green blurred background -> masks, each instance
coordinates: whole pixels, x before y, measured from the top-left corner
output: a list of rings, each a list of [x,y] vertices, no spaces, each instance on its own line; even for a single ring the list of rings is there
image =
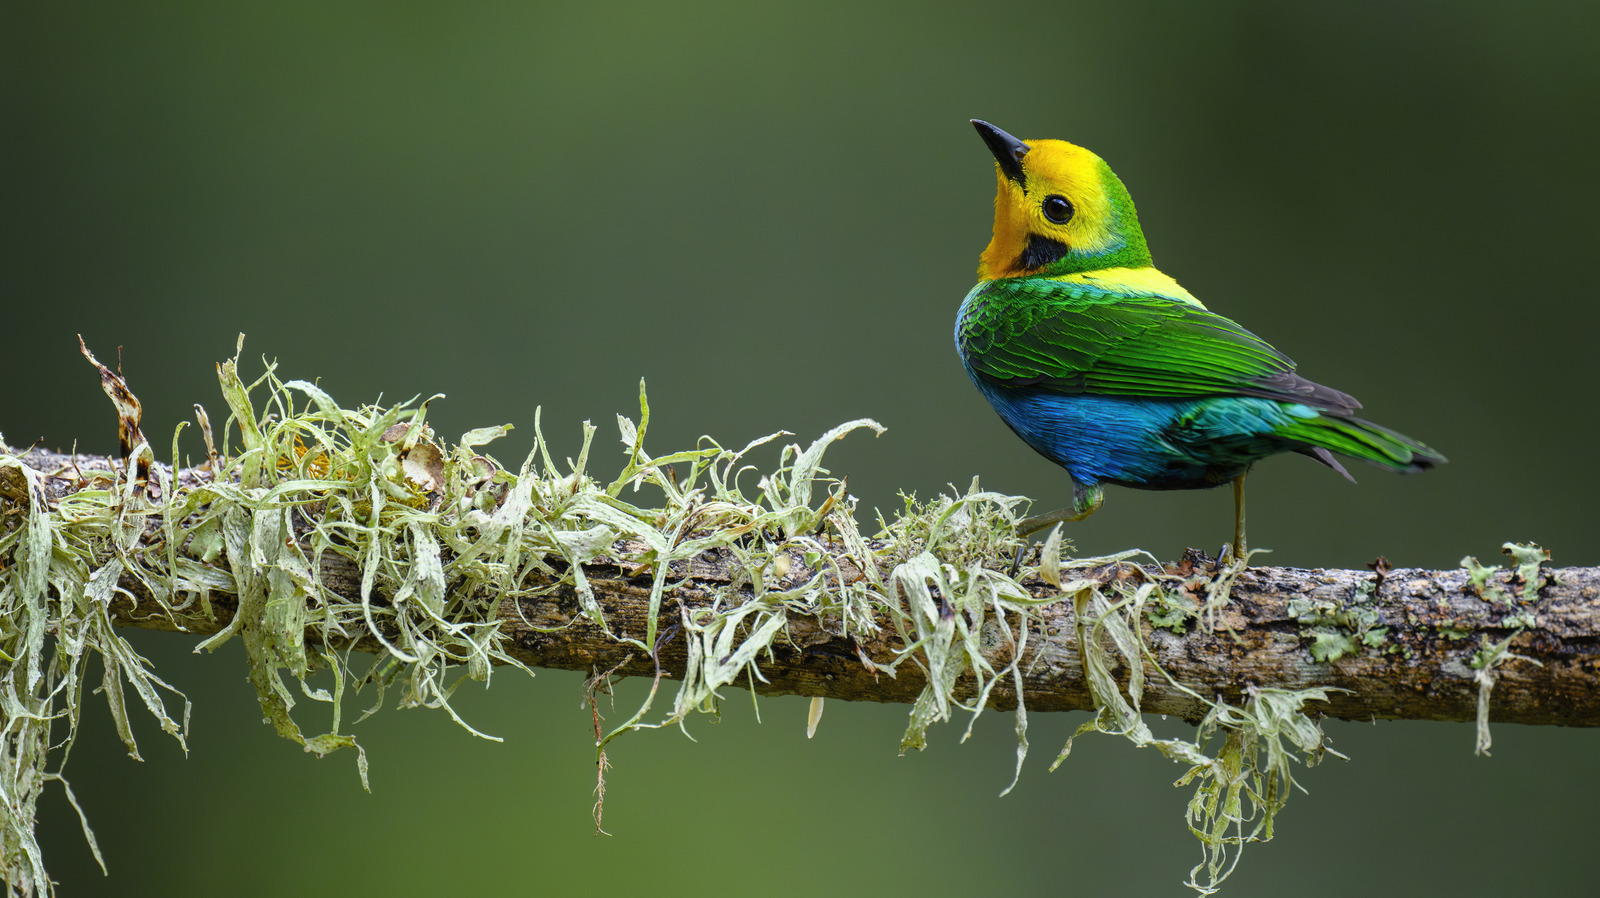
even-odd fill
[[[634,412],[637,379],[650,382],[655,451],[680,448],[706,432],[731,445],[783,428],[809,438],[843,419],[872,415],[890,428],[882,438],[853,437],[830,457],[868,510],[970,481],[1059,503],[1066,480],[1002,427],[961,373],[949,333],[991,223],[992,160],[965,120],[981,116],[1023,137],[1067,137],[1104,155],[1132,188],[1158,263],[1209,304],[1285,349],[1307,374],[1364,399],[1371,417],[1440,447],[1452,464],[1421,478],[1358,469],[1359,488],[1297,457],[1265,462],[1251,480],[1251,535],[1275,563],[1358,567],[1382,553],[1401,566],[1449,567],[1511,539],[1541,541],[1566,565],[1596,562],[1594,215],[1598,7],[1561,3],[1141,4],[1057,3],[573,4],[0,4],[0,375],[7,385],[0,426],[10,443],[114,451],[114,416],[72,337],[123,363],[158,448],[196,401],[221,414],[212,367],[247,332],[246,359],[276,356],[286,377],[316,378],[345,403],[446,392],[429,417],[446,435],[506,421],[519,428],[495,453],[519,461],[538,405],[557,454],[576,452],[580,421]],[[730,689],[723,720],[625,738],[615,747],[604,838],[591,835],[592,735],[575,674],[502,675],[459,699],[471,723],[507,741],[477,741],[439,714],[387,711],[357,729],[371,754],[373,795],[362,794],[350,756],[306,757],[261,724],[236,648],[197,658],[185,638],[136,633],[135,642],[195,703],[191,757],[144,724],[142,765],[126,758],[95,698],[69,769],[112,870],[102,879],[58,790],[43,809],[43,841],[64,894],[398,894],[617,891],[801,894],[1171,894],[1200,852],[1182,824],[1176,766],[1112,740],[1088,740],[1055,775],[1044,767],[1082,714],[1034,716],[1034,755],[1010,797],[1011,719],[991,714],[967,745],[946,725],[921,756],[895,757],[906,707],[830,704],[816,740],[804,740],[804,699],[763,700],[757,725],[744,692]],[[1591,880],[1600,733],[1498,726],[1493,759],[1472,757],[1470,725],[1330,723],[1334,746],[1352,757],[1307,772],[1273,843],[1250,850],[1226,895],[1561,893]],[[1086,554],[1140,546],[1166,557],[1228,537],[1228,494],[1112,491],[1103,511],[1071,533]]]

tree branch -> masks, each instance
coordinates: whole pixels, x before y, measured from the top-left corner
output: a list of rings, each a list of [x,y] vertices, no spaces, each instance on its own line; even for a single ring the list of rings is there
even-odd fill
[[[1335,718],[1475,719],[1486,665],[1492,669],[1490,720],[1534,724],[1600,726],[1600,568],[1536,569],[1532,580],[1515,569],[1472,577],[1467,569],[1363,571],[1252,567],[1231,585],[1230,600],[1216,615],[1181,615],[1172,628],[1150,626],[1146,638],[1156,661],[1173,678],[1146,684],[1141,710],[1196,720],[1206,709],[1191,693],[1241,703],[1252,689],[1328,687],[1344,690],[1307,709]],[[619,675],[653,675],[654,661],[616,637],[645,638],[652,579],[635,560],[646,554],[644,545],[622,539],[583,569],[611,633],[584,616],[575,588],[554,583],[546,595],[501,600],[498,609],[506,653],[529,666],[590,671],[617,666]],[[759,662],[758,692],[889,702],[914,702],[926,683],[925,671],[903,662],[894,674],[884,672],[904,645],[882,615],[876,636],[860,642],[839,636],[831,623],[790,616],[786,633]],[[1093,709],[1076,634],[1072,601],[1039,607],[1030,623],[1022,665],[1026,704],[1033,710]],[[685,640],[675,635],[673,623],[733,587],[748,599],[752,587],[730,551],[719,548],[672,564],[661,606],[659,661],[668,677],[682,677],[686,656]],[[1201,556],[1161,569],[1121,563],[1063,570],[1061,579],[1133,583],[1160,576],[1182,583],[1176,598],[1198,605],[1219,571]],[[119,625],[210,634],[225,628],[237,607],[236,596],[211,595],[214,621],[173,620],[161,612],[144,583],[126,576],[120,586],[138,601],[118,600],[111,612]],[[114,469],[115,460],[34,450],[23,461],[42,472],[52,503],[96,485],[76,472]],[[359,594],[361,571],[342,557],[324,555],[323,584],[348,598]],[[1014,642],[997,633],[987,641],[996,670],[1009,662]],[[802,583],[829,564],[809,566],[795,553],[783,582]],[[993,707],[1015,707],[1016,693],[1009,678],[1000,678],[989,695]],[[17,501],[27,494],[21,478],[0,468],[0,495]],[[836,570],[860,572],[861,559],[828,542]],[[1036,579],[1025,584],[1036,598],[1060,594],[1056,588]],[[379,641],[367,635],[348,644],[361,651],[381,650]],[[974,686],[969,673],[955,691],[970,697]],[[226,556],[206,562],[228,578]],[[206,477],[193,470],[179,472],[179,484]],[[150,527],[141,539],[160,540],[160,530]]]

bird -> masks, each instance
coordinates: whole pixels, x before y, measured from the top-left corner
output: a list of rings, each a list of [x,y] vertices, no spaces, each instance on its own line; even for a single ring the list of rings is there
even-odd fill
[[[1202,489],[1232,484],[1235,503],[1234,541],[1221,554],[1246,564],[1244,478],[1255,462],[1286,451],[1308,456],[1355,482],[1336,454],[1398,472],[1420,472],[1447,461],[1443,455],[1415,439],[1355,416],[1362,405],[1348,394],[1301,377],[1290,358],[1232,320],[1211,311],[1170,276],[1155,267],[1128,190],[1103,159],[1086,149],[1062,140],[1021,140],[982,119],[972,123],[994,157],[997,183],[992,239],[979,258],[979,280],[960,305],[953,336],[966,373],[1005,424],[1033,449],[1064,469],[1072,481],[1072,505],[1017,522],[1022,537],[1062,522],[1083,521],[1103,505],[1105,484],[1152,490]]]

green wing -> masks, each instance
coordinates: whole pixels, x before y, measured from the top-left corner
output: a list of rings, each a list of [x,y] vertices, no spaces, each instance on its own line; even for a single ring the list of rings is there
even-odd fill
[[[969,369],[988,380],[1013,387],[1032,386],[1056,393],[1158,398],[1246,395],[1302,403],[1337,414],[1348,414],[1361,406],[1351,396],[1299,377],[1290,358],[1229,319],[1189,303],[1158,297],[1124,297],[1041,279],[993,281],[974,292],[966,304],[958,327],[958,343]]]

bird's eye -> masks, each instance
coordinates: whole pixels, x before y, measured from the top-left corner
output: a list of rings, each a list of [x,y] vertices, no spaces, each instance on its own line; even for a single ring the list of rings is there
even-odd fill
[[[1070,220],[1075,211],[1073,206],[1065,197],[1058,195],[1049,195],[1043,200],[1042,207],[1045,216],[1051,221],[1059,224],[1063,224]]]

